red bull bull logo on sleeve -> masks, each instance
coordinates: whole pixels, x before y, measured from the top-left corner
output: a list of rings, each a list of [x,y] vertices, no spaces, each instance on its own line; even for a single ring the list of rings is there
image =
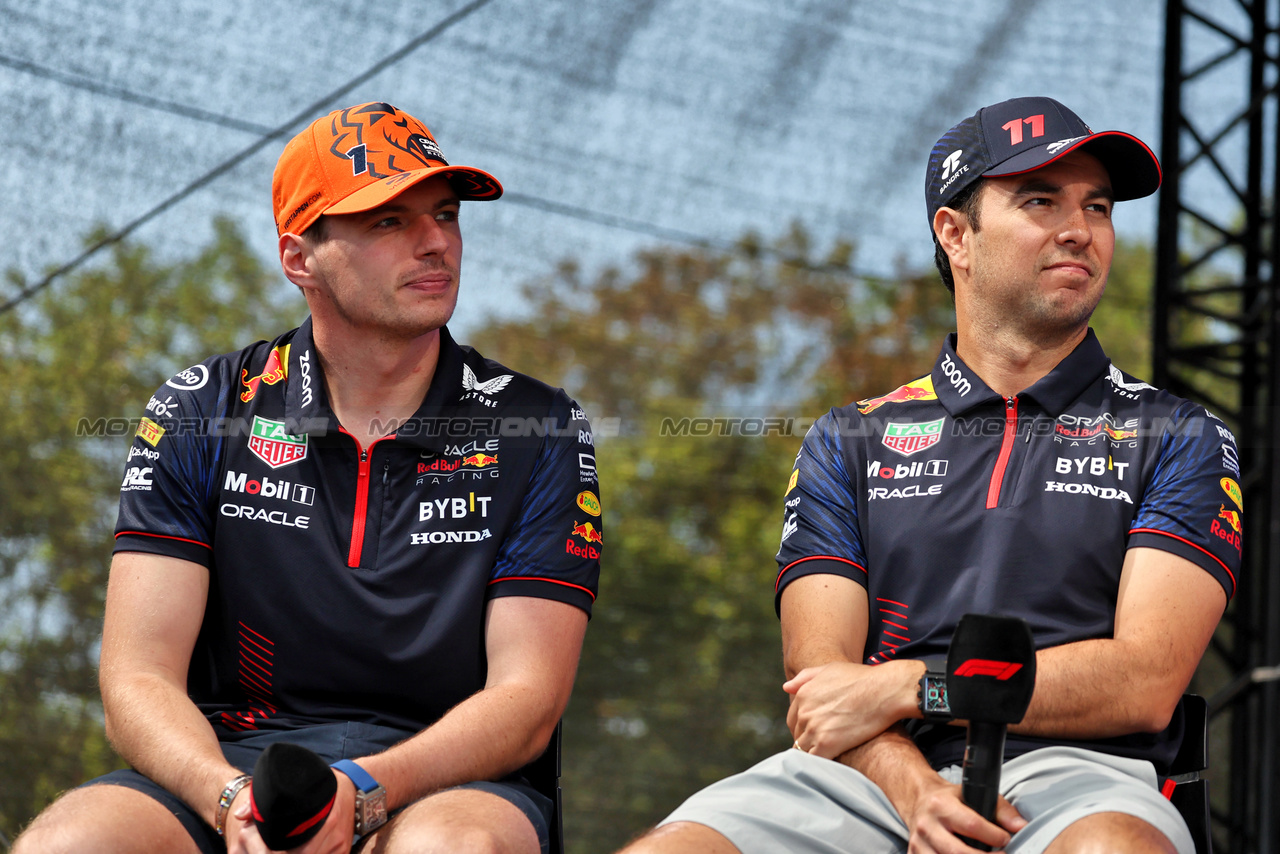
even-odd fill
[[[602,533],[594,528],[592,522],[581,523],[575,523],[566,542],[566,553],[585,559],[599,559],[600,553],[594,544],[603,544]],[[575,536],[581,538],[586,541],[587,545],[583,546],[573,541]]]
[[[1242,520],[1239,512],[1226,509],[1224,505],[1220,505],[1220,511],[1217,518],[1212,521],[1210,533],[1226,541],[1234,546],[1237,551],[1241,551],[1242,545],[1241,537],[1242,531]],[[1226,525],[1221,524],[1219,520],[1225,521]]]

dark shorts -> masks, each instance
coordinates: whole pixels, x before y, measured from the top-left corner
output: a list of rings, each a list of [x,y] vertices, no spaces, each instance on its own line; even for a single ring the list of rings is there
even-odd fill
[[[392,728],[356,723],[338,723],[284,731],[262,731],[238,733],[224,739],[221,744],[224,755],[229,762],[247,773],[251,772],[258,756],[269,744],[283,741],[302,745],[314,751],[330,763],[346,758],[358,759],[384,750],[414,734]],[[111,784],[123,786],[146,794],[164,805],[182,824],[203,854],[225,854],[225,844],[212,827],[180,799],[147,777],[131,769],[112,772],[83,785]],[[553,802],[534,789],[517,773],[495,782],[483,781],[465,784],[456,788],[481,790],[501,797],[520,809],[535,827],[543,854],[549,852],[549,829],[553,816]],[[353,852],[360,847],[357,840]]]

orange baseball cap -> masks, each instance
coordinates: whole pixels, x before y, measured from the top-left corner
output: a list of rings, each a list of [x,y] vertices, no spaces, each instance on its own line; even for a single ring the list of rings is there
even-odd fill
[[[372,102],[337,110],[319,119],[288,142],[277,163],[272,182],[273,204],[278,233],[302,233],[323,214],[355,213],[377,207],[424,179],[437,175],[447,177],[461,200],[495,200],[504,192],[499,182],[486,172],[470,167],[449,165],[428,129],[419,120],[386,103]]]

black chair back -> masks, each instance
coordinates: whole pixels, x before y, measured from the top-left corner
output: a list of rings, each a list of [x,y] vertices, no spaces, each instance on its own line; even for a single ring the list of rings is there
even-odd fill
[[[553,801],[554,813],[550,828],[550,854],[563,854],[563,823],[562,794],[559,782],[561,771],[561,742],[563,721],[557,724],[551,739],[542,755],[520,770],[532,787]]]
[[[1212,854],[1212,843],[1209,802],[1208,783],[1202,776],[1208,765],[1208,705],[1204,697],[1186,693],[1180,702],[1184,717],[1184,734],[1182,744],[1170,767],[1170,774],[1161,779],[1161,790],[1186,821],[1194,842],[1197,854]]]

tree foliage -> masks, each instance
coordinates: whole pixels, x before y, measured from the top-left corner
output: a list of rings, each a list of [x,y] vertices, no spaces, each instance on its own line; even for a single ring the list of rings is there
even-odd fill
[[[0,445],[0,732],[0,832],[9,837],[62,790],[119,765],[103,734],[96,661],[118,492],[132,429],[153,391],[171,375],[213,353],[241,347],[258,334],[283,327],[285,313],[298,316],[300,301],[284,310],[277,307],[281,291],[229,222],[219,221],[213,242],[193,260],[159,264],[145,246],[118,244],[107,263],[60,280],[32,300],[0,316],[0,427],[6,440]],[[8,282],[16,289],[24,284],[12,274]]]
[[[1106,291],[1091,323],[1105,351],[1117,367],[1145,381],[1152,379],[1152,320],[1154,259],[1149,245],[1121,239],[1117,243]]]

